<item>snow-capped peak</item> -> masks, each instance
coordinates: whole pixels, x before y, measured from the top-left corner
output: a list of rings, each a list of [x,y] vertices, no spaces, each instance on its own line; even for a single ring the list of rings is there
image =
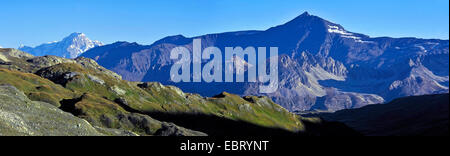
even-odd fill
[[[28,52],[36,56],[52,55],[69,58],[75,58],[79,56],[83,53],[92,48],[104,45],[99,41],[95,41],[91,40],[83,33],[73,33],[68,36],[63,39],[64,40],[51,42],[44,44],[40,45],[36,47],[31,47],[23,46],[19,47],[20,50]]]
[[[329,25],[328,28],[328,32],[331,33],[335,33],[343,35],[353,35],[353,34],[346,31],[338,26]]]
[[[339,35],[344,38],[352,39],[356,42],[363,43],[372,43],[374,42],[368,41],[364,41],[359,37],[352,33],[348,32],[344,29],[339,26],[333,25],[328,25],[328,32],[330,33],[334,33]]]

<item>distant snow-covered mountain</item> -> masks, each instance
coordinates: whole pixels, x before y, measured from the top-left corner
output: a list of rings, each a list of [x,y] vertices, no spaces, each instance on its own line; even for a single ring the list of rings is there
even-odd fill
[[[102,46],[103,44],[101,42],[97,41],[90,40],[85,34],[81,33],[73,33],[66,37],[61,41],[56,41],[43,44],[36,47],[32,47],[24,46],[19,47],[20,50],[24,51],[36,56],[54,55],[56,56],[68,58],[75,58],[90,49],[98,46]]]

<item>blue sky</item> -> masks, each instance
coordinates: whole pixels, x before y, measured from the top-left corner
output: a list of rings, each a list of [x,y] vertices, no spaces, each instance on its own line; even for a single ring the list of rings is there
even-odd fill
[[[211,33],[244,30],[263,30],[289,21],[305,11],[342,25],[348,30],[376,37],[382,36],[432,38],[449,39],[449,0],[443,0],[150,0],[120,0],[2,0],[0,4],[2,8],[0,14],[0,46],[17,48],[21,44],[35,46],[42,43],[59,40],[73,32],[82,32],[92,39],[99,40],[105,43],[111,43],[117,41],[124,41],[137,42],[141,44],[149,44],[166,36],[181,34],[189,37]]]

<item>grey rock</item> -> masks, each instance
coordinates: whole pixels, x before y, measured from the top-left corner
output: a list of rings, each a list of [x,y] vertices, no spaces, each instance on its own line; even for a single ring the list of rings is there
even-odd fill
[[[87,75],[90,80],[102,85],[106,84],[105,83],[105,81],[95,76],[89,74]]]
[[[69,59],[59,57],[55,56],[48,55],[46,56],[41,56],[32,58],[27,60],[27,62],[29,62],[35,65],[39,65],[42,68],[48,67],[63,63],[76,63],[76,61]]]
[[[178,126],[172,123],[167,123],[163,122],[162,124],[162,128],[157,131],[156,134],[156,135],[163,136],[207,136],[207,134],[200,132],[186,129]]]
[[[109,89],[112,90],[115,94],[119,95],[123,95],[126,94],[126,91],[122,89],[117,86],[114,86]]]
[[[100,127],[95,126],[96,130],[100,132],[109,136],[139,136],[139,135],[133,132],[125,130],[117,129],[112,129],[108,128]]]
[[[56,107],[46,103],[40,102],[35,102],[28,99],[23,93],[12,86],[6,85],[0,85],[0,135],[13,136],[99,136],[104,134],[99,132],[86,121],[78,118],[68,113],[62,111]]]
[[[75,61],[83,67],[89,69],[90,69],[101,72],[103,74],[105,74],[114,78],[121,81],[122,77],[116,73],[109,70],[99,65],[96,61],[89,58],[81,57],[79,57],[73,60]]]
[[[69,79],[73,78],[78,75],[81,75],[79,73],[75,72],[68,72],[70,73],[66,73],[64,76],[64,79]]]
[[[11,58],[12,57],[22,59],[29,59],[34,57],[34,56],[25,52],[19,50],[7,48],[0,48],[0,60],[4,62],[10,62]]]

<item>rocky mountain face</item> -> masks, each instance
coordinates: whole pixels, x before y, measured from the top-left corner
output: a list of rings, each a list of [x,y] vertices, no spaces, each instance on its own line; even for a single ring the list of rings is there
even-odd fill
[[[320,117],[328,121],[335,121],[344,123],[362,134],[369,136],[449,136],[449,94],[438,94],[436,95],[432,95],[408,97],[397,99],[387,104],[371,105],[359,109],[349,110],[344,110],[333,113],[327,113],[308,115],[303,116],[311,116]]]
[[[164,135],[179,136],[224,135],[250,136],[259,135],[318,135],[320,134],[306,132],[305,122],[315,125],[322,125],[322,122],[311,119],[306,119],[291,113],[275,103],[269,97],[251,96],[242,97],[224,92],[212,97],[203,97],[197,94],[186,93],[173,86],[166,86],[156,82],[132,82],[124,80],[117,74],[97,64],[94,60],[82,57],[74,59],[68,59],[55,56],[43,56],[37,57],[15,49],[0,49],[0,122],[0,135]]]
[[[18,49],[27,52],[33,55],[38,56],[52,55],[67,58],[75,58],[79,56],[83,53],[90,49],[96,47],[104,45],[101,42],[97,41],[90,40],[85,34],[81,33],[73,33],[66,37],[61,41],[57,41],[44,44],[34,47],[22,46]]]
[[[358,108],[366,105],[387,102],[398,97],[448,92],[449,80],[449,40],[406,38],[394,38],[384,37],[374,38],[345,30],[342,26],[312,15],[305,13],[287,23],[262,31],[247,31],[212,34],[190,38],[179,35],[167,37],[147,46],[134,43],[120,42],[91,49],[82,55],[95,60],[101,65],[117,73],[127,80],[134,81],[157,81],[167,85],[175,85],[185,91],[198,93],[204,96],[212,96],[225,91],[240,95],[262,95],[270,97],[274,101],[290,111],[317,110],[333,111],[351,108]],[[249,46],[258,47],[279,47],[279,80],[280,84],[277,92],[269,94],[260,94],[256,83],[174,83],[170,81],[169,73],[174,60],[170,60],[170,52],[174,47],[183,46],[192,49],[193,38],[202,40],[202,48],[213,46],[220,48],[224,52],[224,47],[245,47]]]

